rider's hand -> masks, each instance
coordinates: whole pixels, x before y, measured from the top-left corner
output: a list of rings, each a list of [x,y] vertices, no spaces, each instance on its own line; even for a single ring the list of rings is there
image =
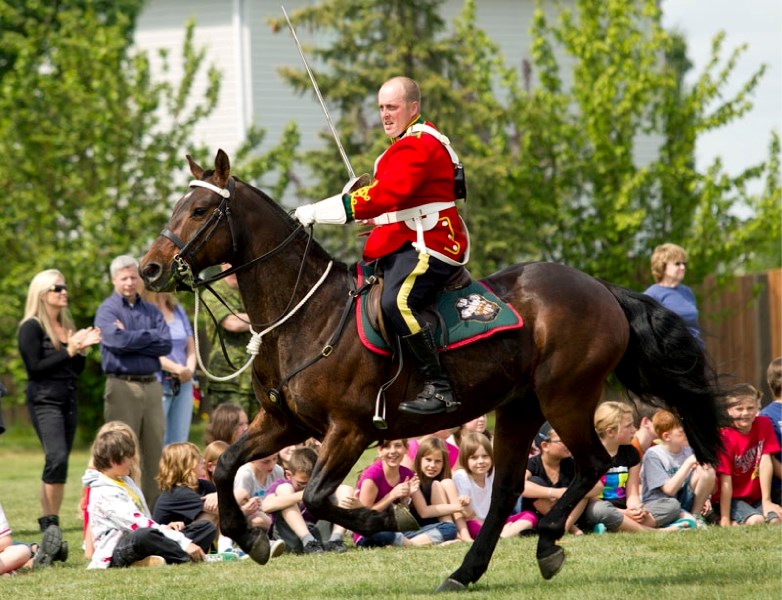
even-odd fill
[[[315,222],[315,208],[313,204],[309,204],[300,206],[296,209],[294,213],[294,217],[304,226],[308,226]]]

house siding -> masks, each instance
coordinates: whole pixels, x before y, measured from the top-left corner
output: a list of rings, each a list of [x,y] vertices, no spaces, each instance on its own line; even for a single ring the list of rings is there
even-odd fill
[[[162,63],[157,54],[160,49],[169,52],[169,78],[178,82],[182,75],[181,51],[186,23],[191,17],[196,22],[195,45],[206,50],[206,63],[215,65],[222,74],[218,105],[215,111],[199,125],[193,139],[193,144],[203,144],[212,149],[222,148],[230,154],[240,145],[250,124],[254,124],[266,130],[265,147],[275,144],[280,138],[286,124],[294,119],[300,128],[302,148],[307,149],[323,144],[319,134],[327,128],[322,110],[311,95],[297,96],[284,82],[276,70],[282,66],[301,67],[301,60],[291,37],[283,32],[273,33],[267,20],[282,16],[279,0],[151,0],[139,18],[135,41],[138,47],[149,52],[154,74],[163,78]],[[483,0],[477,4],[477,24],[499,45],[507,65],[520,69],[524,59],[528,57],[530,44],[529,28],[534,10],[534,0]],[[646,164],[656,156],[661,138],[655,136],[639,136],[634,156],[638,164]],[[448,0],[443,6],[443,17],[449,25],[463,8],[464,0]],[[205,73],[201,72],[194,89],[193,98],[202,96],[207,84]],[[563,76],[569,73],[572,59],[560,53],[557,57]],[[311,0],[287,0],[284,5],[289,13],[306,4],[312,4]],[[314,39],[309,31],[303,28],[296,33],[305,45]],[[171,116],[161,115],[164,124],[171,125]],[[574,0],[565,0],[564,4],[572,4]]]

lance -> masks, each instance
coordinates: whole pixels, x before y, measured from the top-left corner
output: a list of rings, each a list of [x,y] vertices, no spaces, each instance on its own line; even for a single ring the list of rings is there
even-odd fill
[[[347,169],[350,180],[355,179],[355,174],[351,164],[342,144],[338,133],[333,123],[321,93],[318,85],[305,57],[303,50],[293,26],[284,7],[281,7],[286,20],[300,55],[322,108],[327,122],[344,163]]]

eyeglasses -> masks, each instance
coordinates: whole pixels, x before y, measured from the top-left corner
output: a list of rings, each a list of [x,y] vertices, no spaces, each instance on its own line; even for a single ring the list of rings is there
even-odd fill
[[[673,264],[678,267],[681,266],[686,266],[688,262],[684,261],[676,261],[678,262],[674,262]]]
[[[563,444],[561,443],[563,443],[561,439],[548,439],[544,441],[552,444],[557,443]]]
[[[49,289],[49,291],[57,293],[60,293],[64,291],[67,291],[67,286],[64,284],[53,284]]]

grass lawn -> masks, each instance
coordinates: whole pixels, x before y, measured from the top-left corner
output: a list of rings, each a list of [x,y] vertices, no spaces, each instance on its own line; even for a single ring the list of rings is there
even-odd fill
[[[15,577],[0,577],[0,599],[114,599],[118,598],[217,599],[380,598],[384,599],[426,597],[459,565],[467,548],[466,543],[434,548],[354,550],[342,555],[294,556],[286,554],[262,567],[250,561],[88,572],[81,550],[80,477],[88,458],[86,450],[73,452],[61,521],[71,551],[68,562]],[[541,579],[534,557],[536,537],[500,541],[487,573],[470,588],[466,597],[480,599],[556,598],[581,600],[610,598],[647,599],[782,598],[782,526],[764,526],[663,533],[566,537],[562,542],[568,557],[562,572],[549,582]],[[38,541],[40,534],[37,529],[39,479],[43,461],[41,450],[14,443],[15,436],[0,438],[0,499],[18,541]],[[366,460],[374,456],[374,449],[365,454]]]

